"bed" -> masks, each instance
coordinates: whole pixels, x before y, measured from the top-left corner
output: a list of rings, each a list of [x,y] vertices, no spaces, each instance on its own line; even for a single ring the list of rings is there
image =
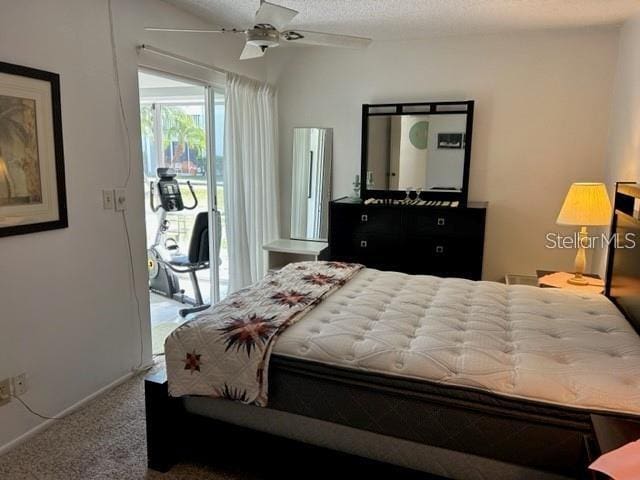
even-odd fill
[[[633,279],[640,278],[640,254],[637,249],[615,249],[609,256],[607,287],[610,296],[579,294],[559,290],[403,274],[363,269],[280,335],[273,349],[269,371],[269,400],[266,408],[198,395],[171,397],[162,373],[146,381],[149,463],[152,469],[167,470],[174,460],[175,429],[183,415],[204,417],[455,479],[518,478],[585,478],[592,436],[591,413],[640,418],[640,338],[635,329],[634,307],[640,291]],[[628,213],[629,188],[618,186],[613,232],[626,233],[635,230],[637,222]]]

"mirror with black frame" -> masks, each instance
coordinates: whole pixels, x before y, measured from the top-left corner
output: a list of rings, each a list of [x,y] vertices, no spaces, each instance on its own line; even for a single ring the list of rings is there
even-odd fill
[[[302,240],[326,241],[328,236],[328,204],[330,199],[332,158],[332,128],[294,128],[293,137],[291,213],[291,239]]]
[[[466,201],[467,197],[473,111],[473,101],[458,102],[442,102],[399,104],[363,105],[362,180],[362,198],[395,198],[400,195],[393,192],[418,192],[423,199],[445,199]]]

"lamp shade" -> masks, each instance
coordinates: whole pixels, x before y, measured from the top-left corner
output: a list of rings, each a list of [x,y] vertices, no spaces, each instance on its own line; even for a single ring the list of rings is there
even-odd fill
[[[565,199],[557,219],[556,223],[560,225],[589,226],[598,226],[609,225],[611,218],[611,204],[604,183],[573,183],[570,188]]]

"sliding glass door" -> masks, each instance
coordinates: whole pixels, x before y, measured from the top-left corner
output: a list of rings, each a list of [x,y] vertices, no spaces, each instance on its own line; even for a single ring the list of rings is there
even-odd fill
[[[218,251],[217,267],[212,274],[215,278],[214,284],[215,290],[213,294],[216,302],[227,296],[229,284],[229,260],[226,233],[226,214],[224,198],[225,193],[224,170],[224,133],[225,99],[224,90],[220,87],[209,87],[208,92],[208,104],[210,132],[210,151],[211,165],[210,186],[209,191],[214,193],[211,197],[211,209],[213,213],[213,219],[216,223],[218,235],[212,239],[212,251]]]
[[[147,244],[149,261],[151,315],[154,353],[161,353],[165,336],[187,317],[189,309],[217,302],[228,293],[228,258],[224,228],[225,222],[223,164],[224,138],[224,91],[147,71],[141,71],[139,75],[142,148],[145,187]],[[160,206],[158,183],[167,172],[161,169],[172,169],[169,173],[177,184],[185,207],[168,211]],[[204,264],[194,265],[192,249],[202,227],[203,212],[206,218],[204,226],[208,225],[208,250],[200,249],[209,256],[209,268]]]

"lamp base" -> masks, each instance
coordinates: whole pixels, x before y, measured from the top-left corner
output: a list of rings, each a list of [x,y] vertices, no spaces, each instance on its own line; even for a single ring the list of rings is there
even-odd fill
[[[584,225],[580,230],[578,239],[579,239],[578,249],[575,260],[574,269],[574,276],[568,279],[567,283],[578,286],[586,286],[589,284],[588,280],[583,277],[583,272],[585,271],[586,261],[586,256],[585,245],[587,237],[587,230]]]
[[[585,286],[589,285],[589,284],[588,280],[581,276],[576,275],[574,277],[567,279],[567,283],[578,286]]]

